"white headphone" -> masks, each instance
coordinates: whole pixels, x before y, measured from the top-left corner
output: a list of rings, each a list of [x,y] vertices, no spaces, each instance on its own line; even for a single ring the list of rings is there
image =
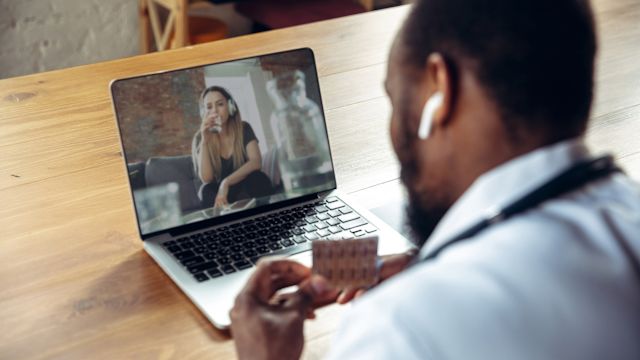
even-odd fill
[[[236,114],[237,110],[237,108],[233,99],[229,98],[228,101],[228,111],[230,116],[234,116]]]
[[[237,110],[236,104],[232,98],[227,99],[228,110],[229,116],[232,117],[236,114]],[[203,103],[204,98],[202,98],[199,104],[200,110],[200,118],[204,118],[206,113],[206,109]]]
[[[437,92],[433,95],[432,95],[426,103],[423,111],[418,131],[418,135],[419,139],[424,140],[428,138],[430,134],[431,129],[434,116],[437,108],[441,106],[444,98],[442,92]]]

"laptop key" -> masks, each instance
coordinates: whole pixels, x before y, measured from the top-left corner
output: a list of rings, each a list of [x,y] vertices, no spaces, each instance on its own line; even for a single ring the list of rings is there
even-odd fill
[[[315,210],[320,213],[326,212],[330,210],[324,205],[322,205],[320,206],[315,207]]]
[[[197,238],[199,239],[195,239],[191,241],[197,246],[202,246],[204,244],[202,240],[202,238]]]
[[[344,207],[339,209],[340,213],[345,214],[351,213],[353,210],[347,207]]]
[[[169,247],[176,245],[177,245],[177,241],[173,240],[169,240],[171,241],[167,241],[162,244],[163,246],[168,248]]]
[[[175,257],[179,260],[181,260],[192,257],[196,255],[193,251],[189,250],[186,250],[186,251],[175,253],[174,256]]]
[[[310,233],[308,233],[304,235],[307,239],[311,241],[320,239],[319,238],[318,235],[314,232]]]
[[[233,266],[229,264],[230,265],[226,265],[221,268],[222,272],[226,273],[224,274],[229,274],[235,272],[236,270]]]
[[[288,247],[293,246],[294,244],[294,242],[290,240],[286,239],[288,240],[282,240],[281,243],[283,246]]]
[[[230,255],[230,259],[233,261],[239,261],[245,258],[244,257],[242,254],[238,253]]]
[[[348,214],[343,215],[338,218],[342,223],[346,222],[359,218],[359,215],[353,212]]]
[[[350,229],[351,232],[355,234],[357,232],[361,232],[359,231],[366,233],[365,227],[369,225],[367,224],[365,224],[365,225]]]
[[[269,244],[269,248],[272,250],[277,250],[282,248],[282,245],[277,242]]]
[[[341,208],[345,206],[345,204],[341,202],[337,201],[336,202],[328,203],[326,206],[327,208],[331,210],[335,210]]]
[[[364,229],[367,233],[371,233],[376,231],[378,229],[372,225],[369,224],[365,226]]]
[[[358,218],[353,220],[340,224],[340,227],[345,230],[349,230],[356,227],[367,224],[367,222],[361,218]]]
[[[341,221],[336,218],[331,218],[325,221],[328,225],[333,226],[338,225],[340,222]]]
[[[299,244],[302,243],[306,242],[307,240],[306,238],[302,236],[297,235],[293,237],[293,240],[297,243]]]
[[[192,257],[182,260],[181,261],[181,262],[184,266],[189,267],[205,262],[205,259],[201,256],[194,256],[196,257]]]
[[[246,269],[251,267],[251,263],[245,260],[239,260],[241,261],[237,261],[233,264],[236,269],[241,270]]]
[[[331,234],[336,234],[341,232],[343,230],[336,226],[332,226],[328,228],[329,232],[333,233]]]
[[[320,230],[323,229],[327,228],[329,225],[323,221],[321,221],[319,222],[313,225],[317,226],[315,227]]]
[[[269,248],[267,248],[267,247],[263,245],[258,247],[257,246],[256,250],[260,256],[261,255],[266,254],[270,252]]]
[[[334,217],[334,218],[339,216],[343,214],[338,210],[330,210],[327,214],[332,217]]]
[[[207,245],[206,248],[209,251],[215,251],[221,248],[219,244],[212,243]]]
[[[189,241],[184,241],[186,242],[181,243],[181,247],[188,249],[192,248],[196,246],[193,242]]]
[[[331,235],[331,233],[330,231],[326,229],[321,229],[323,230],[318,230],[317,233],[320,238],[325,238]]]
[[[196,273],[198,274],[194,274],[195,279],[199,282],[201,282],[209,280],[209,277],[204,273]]]
[[[193,274],[195,274],[203,271],[210,268],[219,266],[217,265],[219,264],[215,261],[213,260],[208,262],[193,266],[187,267],[187,270]]]
[[[210,269],[209,269],[205,272],[212,278],[214,278],[219,277],[223,275],[221,271],[217,268],[212,268]]]
[[[197,254],[202,254],[206,252],[206,248],[202,246],[198,246],[191,249],[193,251]]]
[[[328,203],[332,203],[339,200],[337,199],[339,198],[331,196],[333,197],[329,197],[325,199],[325,202]]]
[[[167,249],[168,250],[172,253],[177,253],[182,251],[182,248],[180,246],[176,245],[171,245],[173,246],[168,246]]]
[[[339,235],[341,239],[350,239],[354,238],[354,236],[351,232],[347,231],[345,231],[341,233],[337,235]]]
[[[327,213],[321,213],[315,216],[320,220],[326,220],[331,218],[331,216]]]
[[[215,259],[217,255],[213,252],[208,252],[210,253],[207,253],[203,255],[205,259],[212,260],[214,260]]]
[[[256,251],[252,249],[251,250],[247,250],[243,252],[243,255],[248,258],[250,258],[254,257],[258,255],[257,251]]]

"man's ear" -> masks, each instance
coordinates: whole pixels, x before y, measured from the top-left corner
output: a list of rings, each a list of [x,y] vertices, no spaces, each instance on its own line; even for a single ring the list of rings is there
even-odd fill
[[[453,89],[453,82],[451,70],[448,66],[444,57],[439,53],[433,53],[428,56],[423,80],[426,85],[423,98],[424,103],[423,112],[424,117],[430,110],[432,113],[430,128],[436,129],[447,125],[447,121],[451,118]],[[430,103],[429,99],[433,99]],[[428,109],[431,105],[432,109]]]

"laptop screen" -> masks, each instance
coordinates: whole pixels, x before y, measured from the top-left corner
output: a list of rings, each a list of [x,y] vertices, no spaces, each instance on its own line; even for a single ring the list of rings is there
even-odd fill
[[[185,225],[336,188],[336,184],[313,54],[308,48],[114,81],[111,87],[113,101],[135,206],[138,223],[142,236]]]

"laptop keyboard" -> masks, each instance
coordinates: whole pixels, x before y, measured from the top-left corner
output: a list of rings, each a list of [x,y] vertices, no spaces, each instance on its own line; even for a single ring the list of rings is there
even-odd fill
[[[378,230],[335,196],[325,199],[240,222],[167,241],[161,244],[200,282],[254,267],[260,257],[268,255],[285,254],[290,255],[310,249],[312,241],[320,239],[345,239],[370,235]]]

